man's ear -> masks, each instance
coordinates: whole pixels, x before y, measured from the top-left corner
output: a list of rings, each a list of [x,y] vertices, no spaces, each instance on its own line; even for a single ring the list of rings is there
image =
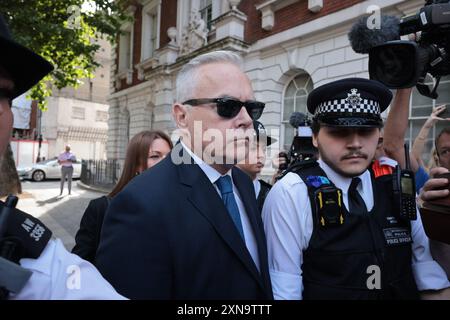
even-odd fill
[[[179,129],[184,129],[188,127],[188,115],[189,111],[187,107],[186,106],[179,103],[175,103],[173,106],[172,110],[172,114],[175,121]]]
[[[313,134],[312,137],[312,142],[315,148],[318,148],[318,143],[317,139],[318,133],[317,134]]]

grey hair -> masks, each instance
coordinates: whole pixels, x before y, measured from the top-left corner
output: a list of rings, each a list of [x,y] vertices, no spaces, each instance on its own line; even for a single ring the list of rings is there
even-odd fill
[[[243,61],[240,55],[231,51],[219,50],[200,55],[196,57],[183,66],[183,67],[178,74],[176,80],[176,96],[177,102],[183,103],[182,102],[192,98],[192,94],[196,85],[197,85],[198,70],[201,66],[214,63],[229,63],[235,65],[240,69],[243,70]]]

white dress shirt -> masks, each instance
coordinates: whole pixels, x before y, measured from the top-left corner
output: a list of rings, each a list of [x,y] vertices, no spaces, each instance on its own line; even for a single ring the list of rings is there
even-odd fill
[[[126,299],[115,291],[115,289],[106,281],[95,267],[89,262],[82,259],[78,256],[67,251],[59,239],[51,239],[38,259],[20,259],[20,265],[24,268],[28,269],[33,272],[29,280],[23,289],[16,295],[10,294],[9,299],[14,300],[115,300]]]
[[[307,187],[299,176],[294,173],[289,173],[273,186],[266,199],[263,209],[263,219],[268,246],[269,269],[272,282],[273,291],[275,299],[286,299],[291,300],[302,299],[303,284],[301,266],[303,262],[303,251],[308,248],[313,229],[313,222],[310,201],[308,195]],[[418,219],[411,222],[413,243],[412,244],[412,270],[419,290],[437,290],[450,287],[450,284],[444,271],[431,257],[428,239],[424,232],[419,212]],[[335,185],[342,190],[344,204],[348,209],[348,189],[352,180],[339,175],[319,159],[319,165]],[[367,170],[360,176],[361,182],[356,188],[364,200],[369,212],[373,207],[374,201],[370,174]]]
[[[243,229],[245,241],[246,246],[258,270],[260,270],[259,257],[258,252],[258,248],[251,224],[240,195],[232,177],[231,170],[230,170],[225,174],[230,176],[232,181],[233,187],[233,192],[239,211]],[[221,193],[219,189],[215,183],[222,175],[216,170],[212,167],[207,164],[195,154],[182,142],[181,143],[184,149],[185,149],[195,162],[205,174],[211,183],[212,183],[221,198]]]
[[[253,183],[255,191],[256,198],[258,198],[259,194],[261,190],[261,182],[256,178],[257,179],[253,180]]]

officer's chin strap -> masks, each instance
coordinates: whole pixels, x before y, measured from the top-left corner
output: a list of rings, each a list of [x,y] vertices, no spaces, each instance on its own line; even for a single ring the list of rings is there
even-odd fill
[[[30,271],[20,267],[18,262],[23,258],[38,258],[46,246],[51,237],[52,233],[44,224],[34,217],[15,208],[18,198],[14,196],[8,196],[5,203],[0,201],[0,300],[7,299],[9,292],[18,293],[23,288],[29,279],[32,273]]]

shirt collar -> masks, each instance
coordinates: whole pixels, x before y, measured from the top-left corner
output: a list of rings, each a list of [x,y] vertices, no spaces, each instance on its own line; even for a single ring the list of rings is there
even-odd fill
[[[207,164],[199,157],[194,153],[181,141],[180,142],[186,151],[205,174],[213,185],[222,175],[215,169],[209,165]],[[232,180],[231,169],[224,175],[228,175],[230,176]]]
[[[340,189],[346,194],[353,178],[348,178],[341,175],[337,173],[331,168],[321,159],[319,159],[318,162],[320,166],[326,174],[329,179],[334,183],[336,187]],[[370,181],[370,173],[367,169],[362,174],[358,176],[361,180],[361,182],[358,186],[357,189],[360,193],[364,187],[362,186]]]

